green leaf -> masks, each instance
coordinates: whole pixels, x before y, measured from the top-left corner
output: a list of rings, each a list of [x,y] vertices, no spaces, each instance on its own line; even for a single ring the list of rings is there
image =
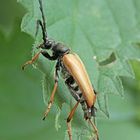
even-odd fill
[[[140,58],[140,49],[136,45],[140,39],[140,31],[139,24],[140,16],[139,12],[140,6],[139,0],[87,0],[85,3],[85,0],[55,0],[57,1],[49,0],[43,1],[43,6],[47,23],[47,30],[49,37],[54,39],[54,40],[62,42],[71,49],[78,54],[84,63],[89,74],[91,80],[98,94],[97,96],[98,98],[99,108],[108,116],[108,109],[106,100],[108,94],[120,94],[122,97],[124,93],[122,83],[119,76],[125,76],[134,78],[134,74],[130,64],[129,63],[129,59],[136,59],[136,60]],[[36,30],[36,23],[37,19],[41,19],[41,14],[39,10],[39,5],[37,0],[18,0],[27,8],[28,12],[24,17],[21,26],[21,30],[29,34],[34,37]],[[43,90],[45,102],[47,103],[51,93],[53,86],[54,81],[53,78],[54,65],[55,63],[45,59],[42,55],[39,59],[35,65],[43,74]],[[64,102],[70,106],[71,101],[73,106],[75,101],[74,101],[64,83],[60,77],[59,88],[55,98],[55,102],[57,106],[61,107]],[[35,48],[37,46],[42,42],[41,30],[40,30],[34,45],[33,54],[37,51]],[[106,64],[102,65],[105,61],[109,59],[112,54],[114,53],[115,59]],[[77,109],[81,112],[81,116],[84,116],[80,108]],[[83,124],[86,126],[86,123]]]

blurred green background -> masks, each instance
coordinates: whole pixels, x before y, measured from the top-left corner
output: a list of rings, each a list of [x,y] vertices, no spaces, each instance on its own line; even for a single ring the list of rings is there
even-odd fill
[[[21,5],[14,0],[0,0],[0,140],[24,140],[22,139],[31,140],[48,140],[50,135],[52,139],[63,139],[63,134],[58,132],[62,131],[65,133],[66,126],[63,124],[60,130],[56,131],[54,126],[55,114],[49,115],[46,122],[41,121],[42,113],[45,109],[45,105],[43,101],[41,85],[41,80],[42,76],[38,71],[30,67],[30,69],[23,72],[21,69],[21,65],[27,60],[31,58],[31,51],[32,45],[34,41],[30,36],[20,31],[21,18],[22,18],[26,11]],[[100,135],[100,140],[121,140],[125,139],[130,140],[136,140],[140,139],[140,62],[133,61],[132,64],[137,79],[122,78],[125,91],[125,99],[118,96],[110,95],[109,98],[110,120],[104,117],[97,117],[98,121],[98,127]]]

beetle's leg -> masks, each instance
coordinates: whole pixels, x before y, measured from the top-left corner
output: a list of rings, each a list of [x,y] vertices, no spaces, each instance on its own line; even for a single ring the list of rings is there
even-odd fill
[[[56,57],[58,56],[54,55],[51,56],[48,52],[44,51],[42,52],[41,52],[43,56],[49,59],[50,60],[56,60],[58,58]]]
[[[32,59],[28,61],[23,65],[22,66],[23,71],[24,70],[26,66],[27,65],[31,64],[38,59],[38,58],[41,52],[42,55],[50,60],[56,60],[57,58],[58,57],[54,55],[50,56],[49,53],[48,53],[45,51],[42,50],[36,54],[35,55]],[[42,45],[42,44],[41,43],[41,45]]]
[[[42,51],[41,51],[36,54],[35,55],[32,59],[28,61],[24,64],[22,66],[23,71],[27,65],[31,64],[38,59],[39,56]]]
[[[98,130],[96,126],[91,120],[90,118],[89,121],[89,122],[92,126],[94,130],[96,136],[96,140],[99,140],[98,131]]]
[[[44,121],[47,116],[50,110],[54,100],[54,96],[56,92],[58,85],[58,71],[60,70],[60,66],[59,63],[60,65],[59,61],[58,61],[55,68],[56,68],[55,71],[54,75],[55,83],[51,96],[49,101],[48,106],[44,114],[44,115],[43,119]]]
[[[72,134],[71,127],[71,123],[70,123],[72,118],[73,118],[75,112],[77,107],[78,107],[78,106],[80,102],[81,101],[78,101],[69,114],[68,118],[67,119],[67,128],[68,128],[67,132],[68,130],[69,140],[72,140]]]
[[[48,103],[48,106],[44,114],[44,115],[43,119],[44,121],[47,116],[50,110],[54,100],[54,96],[56,92],[56,90],[58,86],[58,82],[55,82],[55,84],[51,95],[50,99]]]

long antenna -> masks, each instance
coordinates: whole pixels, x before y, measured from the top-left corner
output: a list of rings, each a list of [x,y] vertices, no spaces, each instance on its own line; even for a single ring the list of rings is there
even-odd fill
[[[42,0],[37,0],[39,1],[40,9],[42,17],[43,24],[42,22],[43,27],[43,31],[45,35],[46,38],[47,36],[46,25],[44,12],[43,9],[43,7]]]

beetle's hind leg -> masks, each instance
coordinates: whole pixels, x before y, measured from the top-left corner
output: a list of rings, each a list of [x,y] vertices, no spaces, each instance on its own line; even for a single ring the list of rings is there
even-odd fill
[[[94,140],[99,140],[98,130],[96,126],[91,120],[92,119],[88,119],[89,121],[89,122],[93,128],[94,132],[96,136],[96,139]]]
[[[80,102],[81,101],[78,101],[69,114],[68,118],[67,119],[67,130],[68,128],[67,132],[68,130],[69,140],[72,140],[72,136],[71,123],[70,123],[72,118],[73,118],[75,112],[77,107],[78,107],[78,106]]]

